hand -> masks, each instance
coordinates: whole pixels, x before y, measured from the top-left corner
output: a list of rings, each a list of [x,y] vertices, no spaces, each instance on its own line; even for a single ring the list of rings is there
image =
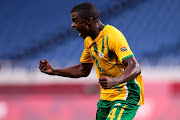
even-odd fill
[[[117,84],[116,81],[115,81],[112,79],[108,77],[101,77],[100,79],[99,77],[99,82],[97,83],[101,83],[99,84],[103,87],[102,88],[106,89],[110,89],[111,88]]]
[[[48,61],[44,59],[45,60],[41,60],[40,63],[39,68],[41,72],[48,74],[52,74],[53,70],[52,72],[53,69],[49,62]]]

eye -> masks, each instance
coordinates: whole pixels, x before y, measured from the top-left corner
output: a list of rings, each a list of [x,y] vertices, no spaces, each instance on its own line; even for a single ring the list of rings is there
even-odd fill
[[[72,19],[72,21],[76,24],[77,23],[77,19]]]

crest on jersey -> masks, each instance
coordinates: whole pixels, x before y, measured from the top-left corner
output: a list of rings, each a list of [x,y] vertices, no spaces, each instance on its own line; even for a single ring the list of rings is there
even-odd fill
[[[122,52],[127,51],[127,48],[125,46],[121,48],[121,50]]]
[[[100,58],[104,58],[104,54],[101,52],[99,52],[99,56]]]

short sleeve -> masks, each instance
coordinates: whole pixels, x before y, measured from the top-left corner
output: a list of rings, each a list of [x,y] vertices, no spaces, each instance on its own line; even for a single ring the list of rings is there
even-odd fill
[[[112,37],[109,37],[108,46],[109,44],[109,49],[114,52],[115,52],[120,62],[122,63],[122,61],[130,57],[134,56],[128,44],[126,39],[122,33],[120,32],[116,34]]]
[[[81,64],[82,63],[93,63],[90,53],[89,48],[89,41],[88,43],[89,39],[90,38],[86,38],[84,44],[85,49],[84,49],[80,59]]]
[[[81,54],[80,62],[83,63],[93,63],[92,60],[92,59],[90,55],[89,50],[85,48],[83,51],[82,56]]]

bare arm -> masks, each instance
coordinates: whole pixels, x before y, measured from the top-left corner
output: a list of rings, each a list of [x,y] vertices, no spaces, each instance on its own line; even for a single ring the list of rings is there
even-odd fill
[[[107,77],[103,77],[99,78],[99,82],[103,88],[110,88],[118,84],[130,81],[137,77],[140,73],[141,75],[141,70],[139,65],[137,61],[134,56],[133,57],[127,58],[127,59],[123,61],[123,64],[127,66],[126,68],[120,76],[113,78],[112,79]]]
[[[121,75],[113,79],[113,80],[119,82],[117,83],[122,83],[130,81],[137,77],[140,73],[141,75],[141,70],[139,65],[137,61],[134,56],[132,57],[131,57],[123,61],[123,64],[127,66],[126,68]]]
[[[91,63],[83,63],[70,67],[62,69],[53,69],[49,62],[46,60],[42,61],[40,61],[40,65],[39,68],[41,72],[51,75],[56,75],[60,76],[73,78],[86,77],[90,74],[93,64]]]

